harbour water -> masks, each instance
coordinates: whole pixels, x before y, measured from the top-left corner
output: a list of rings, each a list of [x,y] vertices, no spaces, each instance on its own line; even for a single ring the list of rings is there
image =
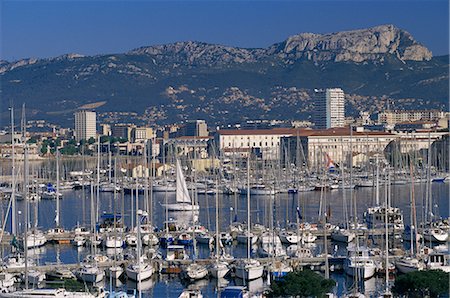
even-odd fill
[[[329,222],[337,225],[343,222],[343,190],[334,190],[320,193],[320,191],[300,192],[296,194],[278,194],[274,196],[251,196],[251,222],[268,226],[269,218],[274,218],[276,228],[283,228],[290,222],[296,222],[297,206],[299,206],[302,217],[301,221],[314,223],[318,221],[320,202],[327,202],[323,208],[329,213]],[[217,289],[225,285],[242,284],[240,280],[225,280],[205,279],[189,285],[176,276],[159,275],[155,274],[152,278],[142,283],[143,297],[176,297],[187,287],[200,289],[205,297],[217,297]],[[79,225],[90,226],[90,192],[86,188],[83,201],[83,190],[69,190],[63,192],[64,198],[60,200],[61,210],[60,221],[62,227],[69,230]],[[30,251],[30,255],[41,264],[60,262],[65,263],[77,263],[90,253],[89,248],[77,248],[70,244],[46,244],[45,246]],[[234,219],[242,223],[247,219],[246,196],[219,194],[219,222],[221,230],[225,230]],[[115,200],[112,193],[100,193],[99,202],[99,214],[121,209],[123,199],[125,225],[131,226],[132,203],[130,195],[120,195]],[[55,200],[42,200],[30,203],[30,218],[32,223],[35,217],[34,210],[38,210],[38,226],[45,231],[55,226]],[[449,217],[449,183],[432,183],[432,194],[435,216]],[[392,185],[391,204],[402,209],[406,226],[410,224],[410,185]],[[199,223],[211,230],[215,230],[215,195],[198,195],[198,201],[200,206]],[[156,227],[162,228],[167,214],[162,206],[167,201],[174,202],[175,193],[154,193],[152,197],[153,204],[151,216]],[[375,205],[375,188],[360,188],[352,191],[356,203],[358,220],[362,220],[363,212],[370,206]],[[332,272],[331,277],[338,282],[334,291],[339,297],[353,287],[353,280],[338,272]],[[374,296],[385,286],[382,278],[375,277],[364,282],[364,292],[369,298]],[[422,206],[425,193],[425,184],[414,184],[415,196],[419,223],[422,219]],[[227,250],[236,257],[244,257],[246,253],[246,245],[234,244]],[[345,254],[345,247],[329,241],[328,252],[332,254]],[[210,254],[210,247],[199,244],[196,258],[208,258]],[[256,290],[263,289],[266,284],[266,278],[250,281],[249,288]],[[19,229],[23,229],[24,200],[18,201],[19,219]],[[323,253],[323,243],[318,240],[311,248],[317,253]],[[184,218],[177,218],[189,224],[192,214],[186,213]],[[5,200],[2,203],[2,214],[4,215],[9,201]],[[134,288],[136,284],[124,282],[123,288]],[[274,203],[274,216],[269,215],[269,205]],[[143,208],[144,195],[139,195],[139,205]],[[345,190],[345,197],[350,198],[350,190]],[[114,249],[103,253],[111,255],[115,254]],[[10,247],[3,247],[4,256]],[[125,248],[125,253],[135,248]],[[238,208],[233,208],[236,201]],[[379,193],[384,194],[383,187]],[[8,221],[6,231],[11,223]],[[169,214],[171,218],[176,214]],[[192,247],[190,253],[192,258]]]

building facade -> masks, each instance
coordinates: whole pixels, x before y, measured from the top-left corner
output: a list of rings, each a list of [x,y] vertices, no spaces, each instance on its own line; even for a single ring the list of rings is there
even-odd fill
[[[208,136],[208,132],[207,125],[205,120],[189,120],[191,121],[186,121],[185,128],[185,136],[189,136],[204,137]]]
[[[80,110],[75,113],[75,137],[77,141],[86,140],[90,139],[91,137],[96,138],[96,114],[94,111]]]
[[[134,127],[131,132],[131,141],[134,142],[142,142],[146,140],[150,139],[154,137],[153,130],[152,128],[146,127]]]
[[[394,125],[398,123],[404,122],[425,121],[437,121],[444,118],[448,117],[448,113],[443,111],[435,110],[393,110],[391,111],[386,111],[378,113],[378,122],[383,124]]]
[[[345,95],[342,89],[338,88],[329,88],[324,90],[315,90],[315,118],[314,116],[315,127],[319,129],[325,129],[335,127],[343,127],[345,124]]]
[[[249,152],[255,152],[261,155],[261,158],[266,160],[279,159],[280,157],[280,142],[281,138],[294,135],[302,129],[284,128],[276,128],[272,129],[235,129],[219,130],[216,135],[216,142],[222,155],[227,156],[231,156],[246,157]]]

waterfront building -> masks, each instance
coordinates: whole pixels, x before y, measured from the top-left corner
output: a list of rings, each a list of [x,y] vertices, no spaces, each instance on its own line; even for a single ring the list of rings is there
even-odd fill
[[[96,138],[96,113],[93,111],[84,110],[80,110],[75,113],[75,137],[77,141],[83,140],[87,140],[91,138]]]
[[[318,130],[304,131],[297,136],[291,136],[282,139],[282,145],[281,147],[283,158],[289,157],[291,162],[300,165],[304,164],[318,171],[323,170],[326,165],[326,159],[330,158],[335,164],[340,165],[345,164],[346,166],[350,165],[350,157],[354,166],[360,166],[366,162],[376,154],[382,154],[384,150],[389,143],[397,138],[397,135],[387,132],[364,131],[361,127],[353,130],[348,127],[344,128],[334,128],[322,130]]]
[[[188,120],[187,122],[186,120],[185,131],[185,136],[208,137],[208,132],[207,125],[205,120]]]
[[[268,160],[279,159],[280,157],[280,142],[281,138],[291,136],[307,129],[281,128],[274,128],[272,129],[222,129],[217,131],[216,138],[216,142],[222,155],[227,156],[231,156],[246,157],[249,152],[253,152],[261,156],[262,159]]]
[[[378,122],[383,124],[394,125],[398,123],[404,122],[425,121],[439,121],[440,119],[447,118],[449,113],[443,111],[437,110],[389,110],[387,111],[383,111],[378,114]]]
[[[127,139],[125,140],[131,141],[132,139],[132,132],[135,127],[136,129],[136,126],[132,124],[121,123],[119,124],[114,124],[112,127],[111,132],[111,136],[118,138]]]
[[[111,125],[109,124],[101,124],[102,131],[102,135],[105,136],[110,136],[111,134]]]
[[[148,127],[133,127],[131,131],[131,141],[134,142],[142,142],[146,140],[152,139],[154,136],[153,129]]]
[[[314,117],[315,127],[318,129],[325,129],[335,127],[343,127],[345,124],[345,95],[342,89],[338,88],[329,88],[324,90],[315,90],[315,113]]]
[[[176,129],[177,127],[172,126],[168,136],[171,138],[175,138],[184,136],[191,137],[206,137],[209,135],[207,125],[205,120],[189,120],[183,125],[182,125]]]

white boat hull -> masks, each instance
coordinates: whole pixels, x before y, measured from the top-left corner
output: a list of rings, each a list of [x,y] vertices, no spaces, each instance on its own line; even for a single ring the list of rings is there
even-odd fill
[[[141,264],[141,268],[139,269],[137,265],[132,265],[127,267],[126,270],[126,274],[129,279],[136,281],[149,279],[153,274],[154,272],[153,268],[151,265],[147,265]]]
[[[187,203],[178,203],[176,204],[167,204],[162,206],[165,208],[167,208],[168,211],[198,211],[199,209],[199,205],[194,205]]]
[[[375,266],[353,266],[348,264],[346,259],[344,263],[344,270],[346,274],[350,276],[355,276],[357,273],[359,277],[363,279],[368,279],[374,276],[376,268]]]
[[[220,263],[216,263],[211,266],[210,271],[211,275],[215,278],[218,279],[225,277],[225,276],[230,270],[227,263],[219,262]]]

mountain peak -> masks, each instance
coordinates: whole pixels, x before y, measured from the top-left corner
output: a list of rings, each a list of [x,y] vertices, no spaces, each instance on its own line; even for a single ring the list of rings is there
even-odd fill
[[[389,24],[370,28],[324,34],[303,33],[289,37],[286,41],[272,46],[271,52],[278,54],[281,58],[296,59],[302,58],[315,61],[348,61],[361,62],[367,60],[381,60],[385,54],[392,54],[402,61],[408,60],[419,61],[430,60],[433,54],[425,47],[417,42],[408,31],[400,29],[393,25]]]

